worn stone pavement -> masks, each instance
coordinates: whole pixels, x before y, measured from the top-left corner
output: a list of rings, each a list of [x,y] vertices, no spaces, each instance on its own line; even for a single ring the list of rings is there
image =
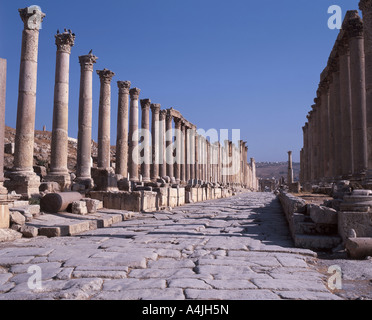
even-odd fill
[[[116,299],[131,300],[145,299],[149,300],[208,299],[238,300],[297,299],[341,299],[327,289],[327,275],[318,271],[316,254],[309,250],[294,248],[281,207],[275,196],[270,193],[242,193],[234,197],[192,204],[162,212],[141,214],[135,219],[121,222],[107,228],[86,232],[74,237],[22,239],[0,245],[0,299]],[[29,288],[28,283],[34,284],[35,274],[28,268],[36,265],[41,268],[41,288]]]

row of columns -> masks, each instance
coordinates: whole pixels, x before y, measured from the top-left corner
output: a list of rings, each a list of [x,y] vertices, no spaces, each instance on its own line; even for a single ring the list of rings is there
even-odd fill
[[[249,164],[247,158],[248,147],[241,140],[237,145],[228,140],[222,145],[218,142],[213,144],[202,135],[197,134],[196,126],[187,121],[178,111],[173,109],[161,110],[161,104],[151,103],[150,99],[139,99],[141,89],[131,87],[131,81],[117,81],[118,91],[118,101],[115,173],[118,177],[129,178],[133,183],[141,181],[151,183],[160,178],[169,177],[179,184],[201,180],[205,182],[240,185],[256,189],[255,166],[253,158]],[[18,10],[24,23],[22,47],[14,165],[8,189],[29,195],[37,193],[40,179],[33,171],[33,154],[36,96],[38,38],[40,25],[45,15],[38,6]],[[63,190],[69,190],[72,183],[67,165],[68,153],[68,106],[70,57],[76,34],[66,30],[62,33],[58,32],[55,36],[55,43],[57,47],[56,60],[51,156],[50,171],[44,180],[58,182]],[[91,176],[92,110],[92,85],[94,66],[98,58],[90,51],[88,55],[79,56],[80,70],[80,80],[76,182],[85,186],[88,190],[95,185]],[[98,168],[104,170],[111,169],[110,118],[111,114],[111,83],[115,73],[107,69],[97,71],[100,81],[98,140]],[[142,111],[141,126],[139,132],[139,105]],[[39,19],[33,19],[36,12]],[[150,122],[150,110],[152,115]]]
[[[344,179],[360,183],[366,187],[371,186],[372,173],[372,109],[372,0],[360,1],[359,5],[363,15],[363,21],[356,10],[347,11],[342,27],[329,58],[327,66],[322,74],[315,102],[307,117],[308,120],[303,128],[303,148],[301,152],[301,172],[300,179],[304,183],[334,182]]]

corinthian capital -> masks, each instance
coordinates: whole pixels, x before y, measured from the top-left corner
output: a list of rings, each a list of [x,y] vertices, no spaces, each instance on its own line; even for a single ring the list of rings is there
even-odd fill
[[[55,36],[55,43],[57,47],[57,51],[65,52],[69,54],[71,53],[71,47],[74,46],[75,36],[75,34],[70,32],[72,31],[70,29],[68,32],[60,33],[57,31],[58,32]]]
[[[115,73],[110,70],[106,69],[96,71],[100,79],[102,85],[103,84],[110,84],[112,79],[115,74]]]
[[[34,5],[29,7],[21,9],[18,9],[21,18],[24,24],[24,29],[31,30],[39,30],[41,26],[41,24],[43,20],[46,15],[42,12],[40,7],[36,5]]]
[[[151,109],[153,113],[160,113],[161,105],[159,104],[151,104]]]
[[[117,83],[119,90],[119,92],[125,94],[129,94],[130,86],[131,86],[131,82],[129,81],[118,81]]]
[[[151,104],[151,100],[149,99],[142,99],[140,100],[141,108],[144,109],[150,109]]]
[[[86,71],[93,71],[93,64],[97,62],[98,57],[95,56],[91,53],[87,54],[89,55],[79,56],[79,62],[81,66],[82,69]]]
[[[130,96],[132,100],[138,100],[140,92],[140,89],[138,88],[132,88],[131,90],[130,88],[129,94],[130,92]]]

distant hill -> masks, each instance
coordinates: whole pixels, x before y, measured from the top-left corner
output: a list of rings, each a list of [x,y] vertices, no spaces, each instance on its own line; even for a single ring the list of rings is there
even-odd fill
[[[278,180],[282,177],[287,178],[288,166],[288,162],[258,162],[257,161],[256,166],[257,177],[266,179],[267,178],[271,178],[276,177],[274,178]],[[300,163],[293,163],[294,180],[297,181],[299,180],[300,168]]]

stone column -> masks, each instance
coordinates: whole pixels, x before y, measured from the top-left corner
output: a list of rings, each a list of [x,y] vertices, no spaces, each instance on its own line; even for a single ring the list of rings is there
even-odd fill
[[[165,177],[167,176],[166,149],[166,121],[167,111],[165,110],[161,110],[159,115],[160,123],[159,130],[160,128],[159,135],[159,139],[160,143],[159,148],[159,153],[160,157],[159,164],[159,174],[161,178]]]
[[[167,174],[170,178],[174,178],[174,167],[173,148],[173,134],[172,123],[173,117],[169,111],[168,111],[166,115],[166,162]]]
[[[329,110],[327,118],[329,125],[328,135],[320,135],[322,141],[322,137],[329,137],[325,140],[327,141],[328,159],[329,159],[328,164],[328,170],[326,175],[328,182],[333,182],[335,175],[335,123],[334,121],[336,105],[336,96],[337,98],[336,85],[334,79],[334,74],[333,69],[331,74],[329,77]]]
[[[74,45],[75,35],[70,32],[58,33],[55,36],[55,43],[57,47],[55,76],[54,99],[52,136],[51,147],[51,153],[50,172],[43,180],[57,182],[62,190],[66,190],[70,189],[71,181],[67,163],[68,161],[68,113],[69,91],[69,77],[70,61],[71,47]]]
[[[175,130],[176,142],[175,140],[176,146],[176,155],[175,153],[176,160],[174,168],[174,173],[177,184],[181,182],[181,154],[182,156],[181,145],[182,136],[181,127],[181,121],[183,121],[179,118],[175,118],[174,120],[175,124]]]
[[[2,147],[4,145],[5,125],[5,113],[6,93],[6,86],[7,64],[7,60],[0,58],[0,142]],[[0,148],[0,194],[8,194],[7,189],[3,187],[4,181],[4,148]]]
[[[195,151],[194,155],[195,155],[194,173],[194,179],[198,180],[200,179],[199,168],[199,137],[196,131],[195,132],[195,137],[194,135],[195,141]]]
[[[138,104],[140,89],[136,88],[132,88],[129,93],[130,95],[130,105],[129,128],[129,134],[128,138],[129,142],[129,171],[130,181],[135,182],[139,182],[139,177],[138,173],[139,165],[138,140],[139,140],[138,133]]]
[[[342,178],[342,164],[343,160],[342,155],[342,142],[341,138],[342,132],[341,114],[341,110],[340,103],[341,105],[340,97],[341,93],[340,92],[340,80],[339,61],[336,57],[335,66],[335,70],[333,74],[333,78],[335,94],[335,101],[333,118],[334,126],[334,137],[335,151],[333,160],[334,166],[334,177],[336,181],[341,180]]]
[[[80,92],[79,101],[79,117],[78,122],[79,126],[78,135],[77,160],[77,182],[85,185],[87,189],[93,187],[93,182],[91,178],[91,152],[92,130],[92,82],[93,64],[96,63],[97,57],[90,53],[88,55],[80,56],[79,60],[81,67]]]
[[[185,143],[186,137],[186,129],[187,131],[186,125],[184,121],[182,121],[181,124],[181,139],[180,143],[181,147],[181,156],[180,171],[181,175],[180,176],[181,182],[186,183],[187,183],[186,174],[186,169],[187,165],[186,158],[186,141]]]
[[[292,184],[294,182],[293,179],[293,172],[292,155],[292,151],[288,151],[288,166],[287,183],[288,185]]]
[[[6,184],[9,191],[15,191],[28,197],[34,194],[39,194],[40,179],[33,171],[34,132],[35,124],[36,98],[38,49],[39,35],[39,29],[42,21],[45,16],[38,6],[34,6],[18,10],[24,25],[22,36],[21,63],[20,62],[19,84],[16,131],[15,142],[15,151],[13,171],[10,177],[11,181]]]
[[[353,170],[353,148],[352,131],[351,94],[350,71],[350,52],[347,40],[343,39],[339,47],[340,77],[340,97],[341,121],[342,131],[341,138],[342,143],[341,145],[343,162],[342,160],[342,171],[343,179],[349,180],[352,176]]]
[[[354,166],[353,179],[359,181],[364,178],[367,168],[367,137],[366,114],[366,96],[365,73],[364,48],[363,31],[363,23],[356,10],[354,11],[348,11],[344,20],[343,28],[349,40],[350,54],[350,73],[351,85],[352,107],[352,122],[353,144],[353,155]]]
[[[190,175],[189,180],[196,179],[195,173],[196,175],[195,166],[195,149],[196,129],[197,128],[193,127],[188,130],[189,138],[188,151],[188,155],[189,167]]]
[[[160,159],[161,143],[160,138],[161,132],[160,112],[161,106],[160,104],[151,104],[152,118],[151,133],[152,131],[152,158],[151,175],[151,179],[152,181],[156,181],[159,177],[159,167]]]
[[[129,81],[118,81],[117,84],[119,89],[118,100],[117,130],[116,151],[116,161],[115,174],[121,175],[125,178],[129,177],[128,176],[128,120],[129,98],[129,93],[131,82]]]
[[[191,161],[192,163],[191,157],[192,155],[190,151],[191,150],[190,145],[191,140],[190,139],[191,132],[191,128],[185,126],[185,168],[185,182],[188,183],[188,182],[191,178]]]
[[[100,89],[99,112],[98,137],[98,168],[103,168],[105,169],[110,168],[111,153],[110,134],[111,96],[111,81],[115,73],[107,69],[102,70],[97,70],[100,80]]]
[[[143,161],[141,165],[141,169],[142,179],[145,182],[151,182],[150,171],[151,156],[150,145],[150,111],[151,103],[150,99],[140,99],[142,113],[142,117],[141,124],[143,140],[142,143],[143,157]]]
[[[312,173],[312,178],[313,182],[317,182],[319,177],[318,172],[318,158],[319,153],[318,138],[318,126],[319,128],[318,119],[318,115],[319,111],[317,107],[317,104],[316,104],[312,106],[313,108],[312,119],[313,124],[312,128],[313,136],[313,147],[314,153],[313,151],[312,168],[313,168]]]
[[[367,179],[366,184],[370,190],[372,187],[372,0],[361,0],[359,4],[359,8],[362,12],[364,29],[363,27],[364,37],[365,68],[366,101],[367,143],[368,148],[367,149],[368,162],[367,163]]]

